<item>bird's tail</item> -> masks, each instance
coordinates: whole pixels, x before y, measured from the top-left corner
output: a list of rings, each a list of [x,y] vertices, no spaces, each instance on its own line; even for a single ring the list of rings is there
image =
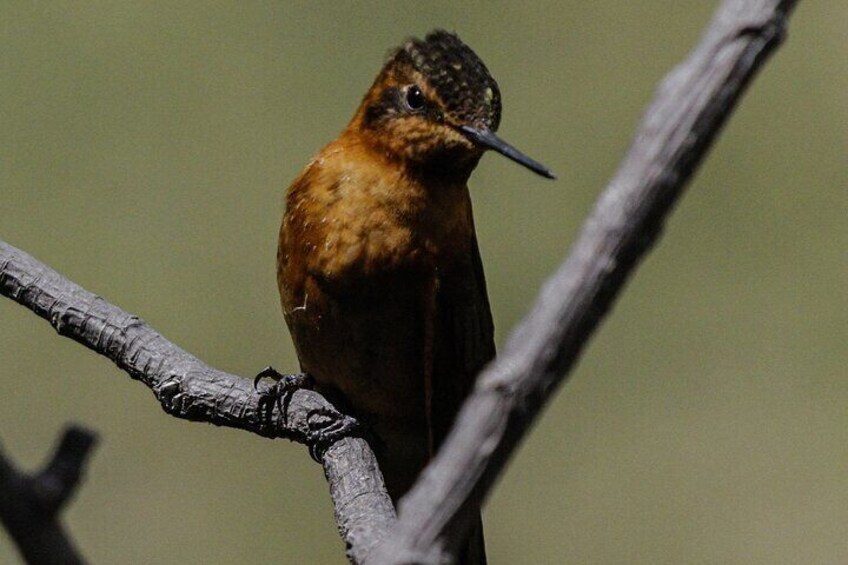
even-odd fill
[[[472,527],[465,545],[459,556],[458,565],[487,565],[482,519],[478,511],[476,522]]]

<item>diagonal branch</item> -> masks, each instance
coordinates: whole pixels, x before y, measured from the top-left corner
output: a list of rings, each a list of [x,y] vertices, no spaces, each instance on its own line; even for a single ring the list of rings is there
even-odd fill
[[[455,561],[457,548],[468,525],[459,521],[475,514],[466,507],[480,505],[516,447],[558,385],[564,381],[590,337],[641,258],[656,243],[664,221],[752,77],[783,39],[787,18],[796,1],[785,0],[727,0],[722,3],[700,43],[685,62],[671,72],[662,83],[617,174],[605,190],[567,260],[545,285],[533,308],[511,336],[502,354],[479,376],[475,390],[462,409],[450,436],[414,487],[400,503],[397,527],[369,560],[373,563],[442,563]]]
[[[175,417],[242,429],[270,438],[286,438],[306,444],[350,417],[339,412],[319,394],[308,390],[295,390],[284,414],[278,406],[256,392],[250,381],[209,367],[159,334],[143,321],[73,283],[19,249],[0,241],[0,294],[11,298],[51,323],[58,333],[72,339],[109,358],[121,369],[150,388],[165,411]],[[359,562],[384,534],[395,518],[394,508],[387,494],[373,453],[365,440],[359,437],[346,437],[328,447],[321,458],[335,508],[337,523],[351,557]]]

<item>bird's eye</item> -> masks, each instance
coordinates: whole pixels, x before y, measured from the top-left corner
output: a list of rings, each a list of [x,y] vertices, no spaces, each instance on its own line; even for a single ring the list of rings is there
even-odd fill
[[[406,91],[405,102],[409,109],[414,111],[421,110],[425,105],[426,101],[424,96],[419,87],[413,84],[412,86],[408,87]]]

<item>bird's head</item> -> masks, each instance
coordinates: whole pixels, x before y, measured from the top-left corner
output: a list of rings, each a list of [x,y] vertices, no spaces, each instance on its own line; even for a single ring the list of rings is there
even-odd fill
[[[394,51],[365,97],[352,124],[356,130],[389,155],[423,168],[447,171],[471,171],[485,150],[492,149],[548,178],[556,178],[550,170],[520,152],[496,136],[501,114],[501,99],[498,85],[477,55],[454,34],[438,29],[421,39],[412,39]]]

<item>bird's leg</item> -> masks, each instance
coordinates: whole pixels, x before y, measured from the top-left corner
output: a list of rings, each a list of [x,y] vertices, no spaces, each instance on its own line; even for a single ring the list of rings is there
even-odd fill
[[[266,412],[266,416],[270,420],[274,405],[278,407],[284,419],[288,418],[288,407],[294,392],[299,389],[313,390],[314,380],[307,373],[281,374],[272,367],[268,366],[257,374],[254,380],[254,388],[262,397],[260,405]],[[259,389],[259,382],[267,377],[274,381],[272,386],[261,391]]]

